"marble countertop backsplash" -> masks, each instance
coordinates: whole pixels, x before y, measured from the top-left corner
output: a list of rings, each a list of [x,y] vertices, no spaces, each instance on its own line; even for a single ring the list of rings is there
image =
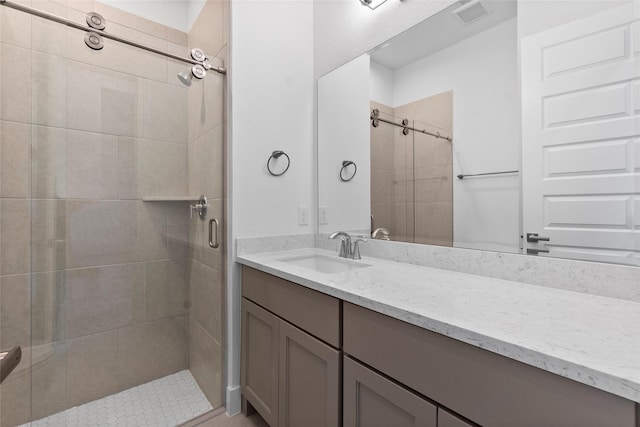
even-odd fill
[[[640,268],[635,266],[594,262],[482,250],[406,243],[380,240],[370,240],[361,246],[361,255],[416,265],[466,273],[530,284],[640,302]],[[339,242],[328,239],[328,235],[316,235],[314,246],[318,248],[337,250]]]
[[[370,266],[341,273],[326,274],[287,263],[281,259],[317,254],[337,258],[335,250],[310,247],[308,235],[292,240],[295,250],[284,250],[287,245],[285,241],[273,252],[265,252],[265,244],[244,244],[236,257],[238,262],[304,286],[490,351],[586,384],[636,402],[640,402],[640,302],[545,286],[535,285],[449,270],[455,269],[440,269],[364,256],[360,262]],[[255,248],[262,249],[262,253],[250,253]],[[411,257],[408,252],[399,258]]]

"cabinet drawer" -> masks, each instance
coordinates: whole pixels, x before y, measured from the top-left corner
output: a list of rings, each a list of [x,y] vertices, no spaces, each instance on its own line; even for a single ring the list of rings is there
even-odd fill
[[[242,290],[243,296],[302,329],[335,347],[340,348],[340,300],[263,272],[245,266],[243,267]]]
[[[635,403],[582,384],[421,328],[348,303],[344,303],[343,329],[343,347],[345,352],[448,408],[482,425],[491,426],[563,426],[598,427],[603,426],[636,427]]]
[[[438,408],[438,422],[437,427],[473,427],[473,425],[446,411],[441,408]]]
[[[436,427],[437,419],[437,408],[429,402],[348,357],[344,357],[343,368],[343,427]]]

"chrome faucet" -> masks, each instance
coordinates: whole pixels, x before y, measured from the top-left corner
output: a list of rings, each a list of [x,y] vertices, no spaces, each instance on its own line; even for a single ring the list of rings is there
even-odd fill
[[[377,228],[372,232],[372,236],[370,236],[374,239],[386,240],[390,240],[390,236],[389,231],[385,228]]]
[[[348,233],[341,231],[337,231],[339,232],[335,232],[328,237],[331,239],[335,239],[339,237],[341,240],[341,245],[339,255],[339,257],[346,258],[351,258],[351,237]]]
[[[359,260],[361,259],[359,247],[359,242],[366,242],[366,239],[356,238],[353,242],[351,237],[347,232],[339,231],[334,233],[329,236],[330,239],[335,239],[339,237],[341,240],[341,245],[339,255],[339,257]]]

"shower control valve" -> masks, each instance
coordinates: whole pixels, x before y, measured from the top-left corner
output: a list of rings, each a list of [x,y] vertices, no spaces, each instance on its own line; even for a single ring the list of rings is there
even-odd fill
[[[207,198],[203,195],[201,195],[198,201],[198,203],[190,205],[190,217],[193,218],[193,212],[194,210],[198,212],[200,219],[205,219],[206,214],[208,207]]]

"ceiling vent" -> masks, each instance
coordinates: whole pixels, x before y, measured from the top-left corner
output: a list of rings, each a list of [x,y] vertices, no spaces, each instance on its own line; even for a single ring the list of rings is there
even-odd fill
[[[485,2],[478,0],[471,0],[473,1],[466,2],[460,7],[452,11],[452,12],[464,25],[468,25],[481,19],[490,14],[492,10],[489,5]]]

